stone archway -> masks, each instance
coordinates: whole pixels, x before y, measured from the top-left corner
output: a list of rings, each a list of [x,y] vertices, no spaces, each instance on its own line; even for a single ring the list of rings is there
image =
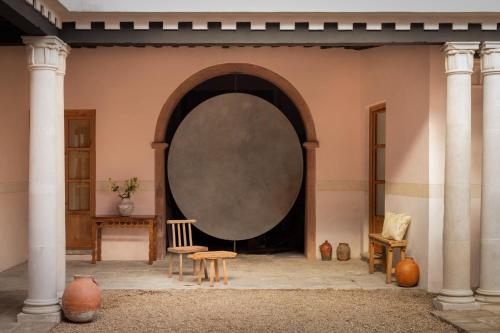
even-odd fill
[[[155,213],[158,217],[157,258],[163,258],[165,254],[166,242],[165,231],[166,208],[165,165],[164,154],[169,145],[165,141],[166,133],[171,115],[183,96],[196,86],[209,79],[228,74],[243,74],[252,75],[268,81],[276,86],[286,94],[298,109],[305,128],[306,141],[302,143],[305,150],[306,161],[305,184],[305,228],[304,232],[305,242],[305,254],[307,258],[312,259],[316,256],[316,149],[318,145],[313,118],[305,101],[294,86],[281,76],[265,68],[256,65],[243,63],[228,63],[213,66],[203,69],[192,75],[179,85],[166,101],[158,117],[152,147],[155,151]]]

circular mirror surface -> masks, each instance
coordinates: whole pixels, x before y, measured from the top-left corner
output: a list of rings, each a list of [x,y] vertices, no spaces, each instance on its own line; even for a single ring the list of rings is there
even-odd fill
[[[291,124],[279,109],[262,98],[253,95],[240,93],[226,93],[209,99],[195,107],[183,120],[174,134],[169,150],[167,165],[168,179],[173,196],[179,208],[186,218],[197,220],[196,227],[209,235],[226,240],[239,240],[248,239],[264,234],[282,221],[290,210],[297,198],[301,187],[303,174],[303,164],[302,151],[298,136]]]

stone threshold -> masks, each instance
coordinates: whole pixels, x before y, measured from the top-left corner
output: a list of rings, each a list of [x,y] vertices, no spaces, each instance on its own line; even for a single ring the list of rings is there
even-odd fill
[[[500,311],[475,310],[473,311],[432,311],[431,314],[432,314],[441,320],[452,325],[460,332],[472,332],[476,333],[484,332],[482,333],[491,332],[500,332]]]

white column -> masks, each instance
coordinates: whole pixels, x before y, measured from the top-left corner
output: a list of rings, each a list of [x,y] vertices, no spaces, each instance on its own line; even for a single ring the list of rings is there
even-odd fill
[[[26,37],[22,39],[27,46],[28,60],[28,66],[30,70],[30,138],[29,161],[29,253],[28,266],[29,282],[28,297],[25,301],[22,311],[18,316],[18,321],[60,321],[60,307],[58,303],[56,282],[57,270],[56,236],[57,232],[57,149],[58,145],[57,124],[58,106],[56,100],[56,72],[58,65],[60,48],[64,45],[62,41],[56,37]]]
[[[70,51],[70,47],[64,43],[59,52],[59,57],[58,66],[56,74],[56,101],[57,105],[56,122],[56,139],[57,143],[56,152],[56,174],[57,180],[56,184],[57,216],[56,222],[57,234],[57,296],[61,298],[65,288],[66,270],[66,246],[65,223],[65,164],[64,111],[64,79],[66,68],[66,58]]]
[[[443,287],[438,296],[434,301],[435,307],[442,310],[463,309],[474,309],[479,307],[474,299],[470,284],[470,181],[471,159],[471,78],[474,54],[480,43],[471,42],[445,43],[444,51],[446,63],[447,91],[445,174],[444,213],[443,246]]]
[[[480,269],[480,285],[476,297],[477,301],[489,303],[500,303],[500,42],[485,42],[481,49],[481,66],[484,79],[483,84],[483,143],[482,176],[481,219],[481,246]]]

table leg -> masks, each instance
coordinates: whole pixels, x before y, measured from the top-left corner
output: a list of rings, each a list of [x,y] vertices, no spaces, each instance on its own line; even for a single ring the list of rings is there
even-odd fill
[[[101,261],[102,260],[101,253],[102,234],[102,228],[101,226],[97,226],[97,261]]]
[[[210,283],[210,287],[213,287],[214,283],[213,284],[214,276],[214,260],[210,260],[212,259],[208,260],[210,261],[210,280],[209,278]]]
[[[91,236],[92,248],[91,252],[92,256],[92,264],[96,264],[96,226],[95,221],[92,221],[92,225],[91,230],[92,234]]]
[[[208,279],[207,268],[207,264],[205,259],[203,259],[203,267],[204,271],[205,279]]]
[[[150,266],[153,262],[154,258],[153,256],[154,250],[153,245],[154,247],[154,234],[153,225],[151,222],[149,225],[149,258],[148,263]]]
[[[216,282],[219,282],[220,281],[219,270],[218,263],[218,259],[216,259],[214,260],[215,270],[215,278]]]
[[[199,286],[201,283],[203,271],[203,260],[199,260],[199,265],[197,274],[198,284]]]
[[[226,264],[226,260],[224,259],[222,259],[223,275],[223,280],[225,285],[227,285],[228,281],[227,270]]]

